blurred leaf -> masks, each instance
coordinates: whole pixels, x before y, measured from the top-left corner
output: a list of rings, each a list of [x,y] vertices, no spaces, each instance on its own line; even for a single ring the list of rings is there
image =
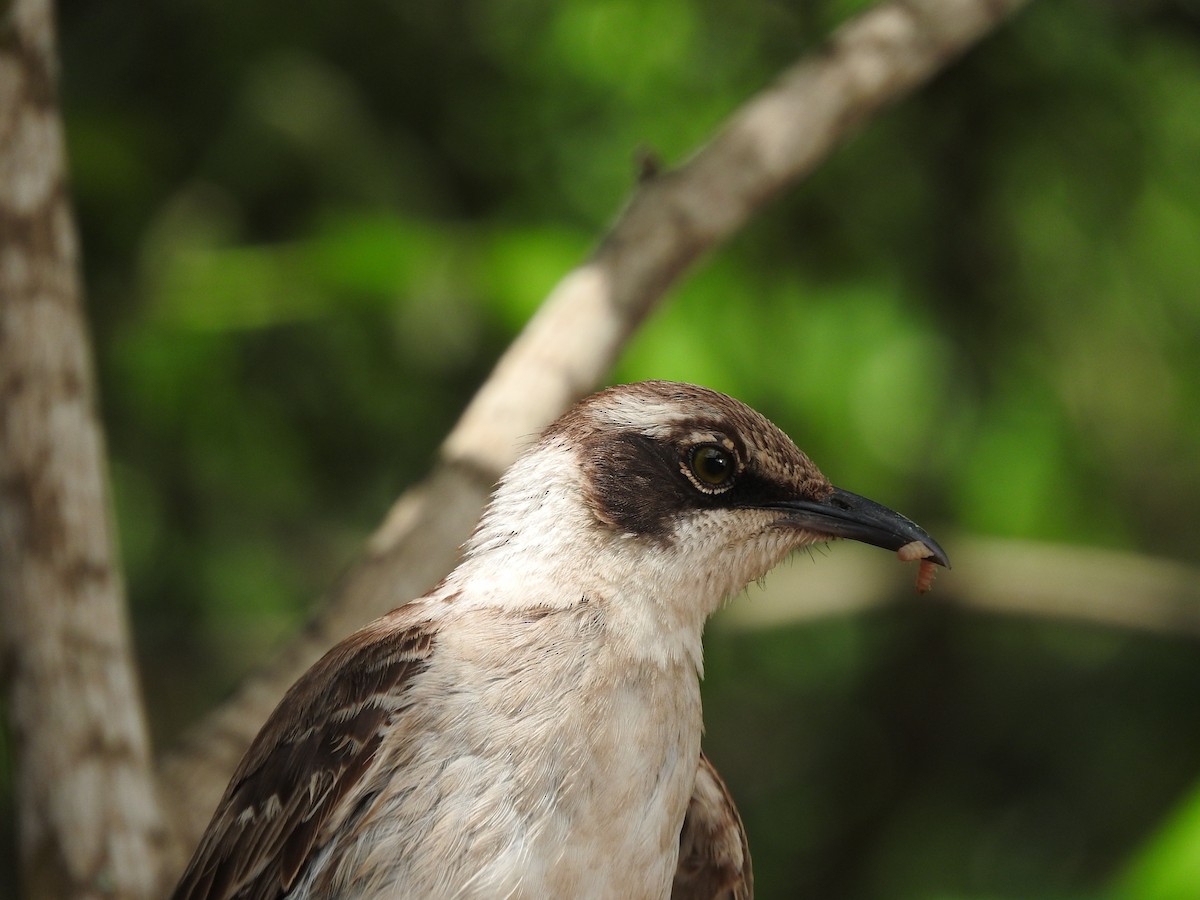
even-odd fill
[[[1190,793],[1150,839],[1136,854],[1121,876],[1117,879],[1114,897],[1120,900],[1195,900],[1200,882],[1200,788]]]

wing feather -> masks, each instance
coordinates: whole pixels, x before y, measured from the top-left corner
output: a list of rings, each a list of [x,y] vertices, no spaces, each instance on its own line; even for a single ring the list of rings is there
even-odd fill
[[[679,861],[671,893],[672,900],[750,900],[753,896],[753,879],[750,855],[744,827],[737,809],[727,788],[709,759],[701,752],[695,785],[680,834]]]
[[[173,900],[278,900],[298,881],[325,840],[324,826],[339,813],[372,764],[385,731],[405,707],[404,697],[414,675],[425,667],[435,642],[429,623],[403,607],[343,641],[316,663],[287,693],[256,737],[230,782],[205,833],[173,896]]]

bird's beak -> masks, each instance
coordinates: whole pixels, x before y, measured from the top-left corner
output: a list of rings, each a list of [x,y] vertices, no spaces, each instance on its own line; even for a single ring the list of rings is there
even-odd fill
[[[930,561],[949,568],[948,557],[935,540],[923,529],[910,520],[889,508],[864,497],[835,487],[833,493],[822,501],[792,500],[772,504],[772,508],[786,512],[779,524],[837,538],[847,538],[890,550],[896,550],[915,541],[923,542],[931,552]]]

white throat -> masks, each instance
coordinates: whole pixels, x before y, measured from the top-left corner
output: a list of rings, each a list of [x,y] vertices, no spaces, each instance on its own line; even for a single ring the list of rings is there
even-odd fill
[[[666,666],[686,659],[702,674],[702,633],[706,619],[731,594],[762,575],[794,546],[794,537],[770,527],[771,514],[762,513],[760,531],[749,540],[742,533],[725,542],[718,537],[727,526],[720,511],[694,512],[679,524],[669,543],[618,531],[600,521],[586,505],[580,469],[571,448],[549,444],[523,458],[507,474],[466,548],[465,559],[445,585],[445,591],[461,593],[463,603],[512,609],[563,608],[587,601],[602,605],[613,636],[625,644],[630,657]]]

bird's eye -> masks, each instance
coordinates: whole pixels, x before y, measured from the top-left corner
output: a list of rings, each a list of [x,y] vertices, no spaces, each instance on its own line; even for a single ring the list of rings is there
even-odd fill
[[[736,462],[734,454],[723,446],[712,444],[704,444],[693,449],[690,455],[689,468],[697,486],[702,490],[711,491],[728,487],[736,471]]]

